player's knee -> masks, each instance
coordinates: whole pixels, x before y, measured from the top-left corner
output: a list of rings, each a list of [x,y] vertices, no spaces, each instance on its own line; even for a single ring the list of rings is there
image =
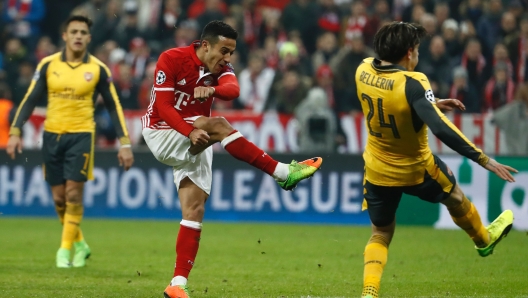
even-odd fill
[[[72,188],[70,188],[66,190],[66,200],[68,203],[77,204],[82,204],[82,198],[83,194],[82,193],[82,189]]]
[[[65,192],[64,187],[52,187],[52,197],[55,205],[59,207],[64,207],[66,202]]]
[[[201,222],[203,219],[204,214],[205,210],[203,203],[202,205],[195,205],[191,206],[186,210],[182,210],[183,212],[183,217],[184,219],[194,221]]]
[[[470,211],[472,203],[467,198],[459,187],[457,186],[450,197],[442,202],[447,208],[450,214],[454,218],[459,218],[465,216]]]
[[[392,219],[382,221],[381,219],[376,222],[373,221],[372,231],[372,235],[368,243],[376,242],[384,245],[388,247],[391,241],[395,231],[395,217],[392,217]]]
[[[395,218],[394,216],[390,217],[391,216],[371,216],[371,221],[373,225],[379,229],[383,229],[388,227],[394,222]]]
[[[55,197],[54,195],[53,199],[55,206],[62,208],[65,207],[66,200],[65,197]]]
[[[455,185],[453,190],[450,196],[451,197],[459,202],[462,202],[464,200],[465,196],[461,188],[457,185]]]
[[[228,134],[232,132],[233,128],[229,122],[223,117],[212,117],[211,120],[211,125],[215,133],[222,134]]]
[[[449,196],[449,197],[440,203],[444,204],[448,208],[457,206],[463,203],[465,196],[463,192],[459,186],[455,185],[453,190]]]
[[[63,191],[59,193],[52,192],[52,196],[53,198],[54,204],[60,207],[61,207],[65,205],[66,199],[65,192]]]

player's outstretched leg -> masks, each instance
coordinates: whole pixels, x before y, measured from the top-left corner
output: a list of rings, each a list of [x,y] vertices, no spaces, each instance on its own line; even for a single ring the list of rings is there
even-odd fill
[[[275,160],[260,148],[245,138],[241,133],[234,129],[226,119],[222,117],[200,117],[194,122],[194,126],[207,132],[210,137],[209,144],[203,147],[197,146],[191,146],[190,151],[191,154],[197,154],[216,142],[220,142],[224,149],[231,155],[237,159],[245,162],[273,177],[284,190],[291,190],[295,188],[299,182],[310,177],[320,168],[322,161],[322,157],[315,157],[311,159],[300,162],[293,161],[289,164],[281,163]]]
[[[278,183],[280,187],[286,190],[293,190],[299,182],[310,177],[320,168],[322,161],[322,157],[316,157],[300,162],[294,160],[288,165],[275,160],[265,152],[254,144],[246,139],[239,131],[233,130],[228,136],[221,141],[222,147],[234,157],[251,165],[259,169],[272,176]]]
[[[449,198],[442,202],[447,208],[454,222],[468,234],[475,244],[475,247],[480,256],[485,257],[493,253],[495,247],[509,232],[512,226],[513,220],[513,213],[509,210],[504,211],[500,216],[487,227],[483,225],[479,214],[473,203],[465,196],[457,184]]]

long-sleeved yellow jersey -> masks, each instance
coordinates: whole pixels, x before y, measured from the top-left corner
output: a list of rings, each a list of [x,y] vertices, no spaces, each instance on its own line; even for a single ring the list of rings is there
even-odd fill
[[[19,135],[21,127],[28,119],[41,96],[46,96],[48,101],[44,131],[60,134],[67,133],[95,132],[94,111],[94,102],[100,93],[110,114],[122,145],[130,143],[123,113],[112,79],[110,71],[106,65],[93,56],[87,53],[81,62],[76,63],[66,62],[64,50],[44,58],[38,65],[31,84],[21,104],[18,109],[11,127],[11,134]]]
[[[365,163],[365,177],[370,183],[381,186],[410,186],[419,184],[423,182],[425,171],[433,161],[433,156],[428,144],[427,126],[443,142],[454,150],[480,164],[485,165],[490,159],[462,134],[436,106],[436,100],[427,78],[423,73],[407,71],[399,65],[392,65],[382,66],[379,60],[372,58],[366,58],[358,68],[355,77],[358,95],[365,118],[368,135],[366,147],[363,155]]]

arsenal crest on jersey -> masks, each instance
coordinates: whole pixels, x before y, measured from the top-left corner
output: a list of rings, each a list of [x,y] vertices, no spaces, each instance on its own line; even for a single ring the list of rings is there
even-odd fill
[[[85,72],[84,75],[85,80],[88,82],[90,82],[93,78],[93,73],[89,72]]]

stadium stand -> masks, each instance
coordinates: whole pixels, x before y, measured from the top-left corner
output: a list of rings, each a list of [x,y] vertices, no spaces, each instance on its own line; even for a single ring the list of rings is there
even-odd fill
[[[528,154],[528,148],[517,148],[511,152],[507,151],[502,135],[516,139],[519,129],[508,130],[509,125],[493,126],[493,113],[511,105],[521,105],[520,123],[528,124],[528,118],[522,89],[527,80],[528,27],[527,2],[520,0],[457,0],[445,1],[423,0],[283,0],[83,0],[10,0],[2,3],[0,25],[0,81],[5,99],[12,101],[14,109],[19,104],[28,87],[36,65],[42,58],[61,49],[60,24],[71,14],[87,14],[94,22],[90,51],[111,68],[117,90],[130,122],[134,120],[148,105],[155,62],[161,52],[172,47],[186,45],[197,38],[204,24],[214,19],[221,19],[236,27],[241,34],[232,62],[241,83],[241,97],[233,102],[216,101],[214,108],[218,113],[251,118],[263,112],[293,115],[295,108],[308,97],[311,89],[317,87],[337,121],[332,150],[342,152],[356,152],[356,140],[351,140],[351,127],[342,127],[361,115],[353,75],[362,59],[372,55],[371,46],[373,35],[380,26],[394,20],[411,21],[423,24],[430,34],[420,45],[420,63],[417,70],[425,73],[429,78],[436,95],[441,98],[457,98],[465,103],[468,115],[449,115],[458,126],[484,122],[483,127],[491,125],[492,129],[476,128],[485,140],[475,142],[498,153]],[[98,146],[113,146],[114,140],[103,110],[98,109]],[[332,84],[321,88],[317,73],[321,67],[327,68],[333,75]],[[141,145],[141,138],[132,136],[135,146]]]

